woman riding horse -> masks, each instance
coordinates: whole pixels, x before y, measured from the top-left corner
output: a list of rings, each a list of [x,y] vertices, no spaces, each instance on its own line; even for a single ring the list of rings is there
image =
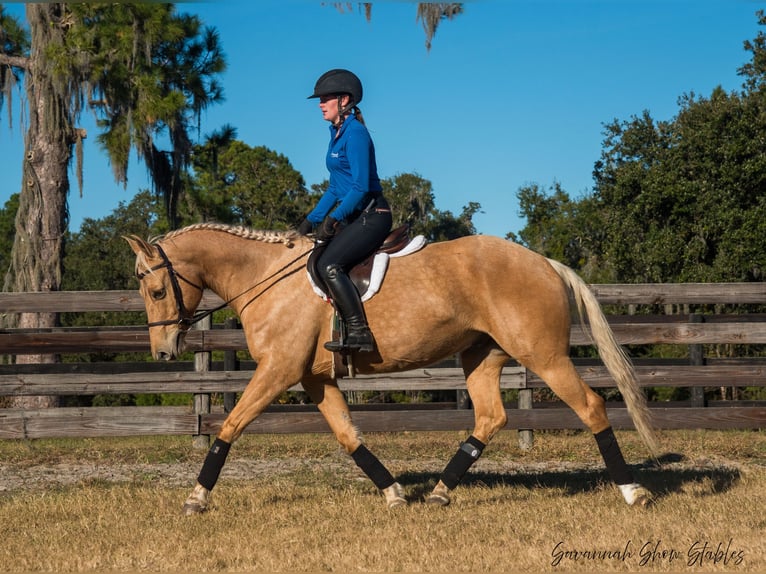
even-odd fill
[[[323,74],[316,82],[313,94],[308,98],[319,98],[319,105],[325,120],[330,122],[330,139],[326,159],[326,164],[330,174],[329,186],[314,209],[308,214],[297,230],[304,236],[316,229],[313,237],[324,248],[317,261],[317,271],[333,301],[335,307],[347,325],[346,339],[342,342],[330,341],[323,346],[333,352],[374,351],[374,340],[368,324],[359,294],[348,275],[352,267],[374,253],[388,235],[392,226],[392,218],[389,206],[383,195],[377,171],[374,146],[358,106],[362,98],[363,92],[361,81],[354,73],[342,69],[334,69]]]

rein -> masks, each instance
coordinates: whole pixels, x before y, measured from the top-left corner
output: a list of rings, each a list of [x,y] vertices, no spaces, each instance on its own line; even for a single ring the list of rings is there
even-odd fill
[[[150,328],[155,326],[178,325],[181,330],[185,331],[199,321],[228,306],[235,300],[272,279],[312,252],[314,247],[297,256],[272,274],[216,307],[212,309],[193,314],[188,311],[184,304],[179,279],[202,292],[205,288],[192,282],[176,271],[160,244],[156,244],[155,246],[163,261],[159,264],[142,273],[135,274],[140,282],[147,274],[163,268],[167,269],[176,303],[178,318],[151,322],[146,325]],[[245,306],[250,304],[278,282],[298,270],[294,270],[290,273],[277,278],[274,282],[252,298]]]

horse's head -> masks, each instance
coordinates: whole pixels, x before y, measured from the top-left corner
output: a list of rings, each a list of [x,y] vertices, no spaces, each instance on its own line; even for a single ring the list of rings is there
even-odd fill
[[[147,313],[152,355],[155,359],[170,360],[176,358],[182,351],[186,332],[193,323],[193,315],[202,298],[203,287],[187,278],[176,269],[159,243],[151,244],[134,235],[124,238],[136,255],[136,272],[140,285],[140,292],[143,297]]]

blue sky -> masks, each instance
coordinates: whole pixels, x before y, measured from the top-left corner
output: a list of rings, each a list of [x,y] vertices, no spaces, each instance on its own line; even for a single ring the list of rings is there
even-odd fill
[[[326,179],[324,160],[328,132],[315,100],[306,100],[317,77],[327,69],[341,67],[353,70],[364,82],[365,94],[361,107],[376,146],[381,178],[414,171],[432,182],[437,208],[459,214],[470,201],[480,202],[483,212],[473,217],[479,233],[501,236],[524,227],[515,194],[520,187],[534,183],[547,188],[557,182],[574,198],[592,189],[592,169],[602,150],[603,124],[641,114],[646,109],[657,120],[670,120],[677,114],[679,96],[691,92],[707,97],[718,84],[728,91],[740,90],[742,81],[735,71],[750,59],[742,44],[759,33],[755,11],[766,8],[766,3],[741,0],[522,0],[466,2],[463,14],[440,25],[429,52],[412,2],[376,2],[369,23],[354,4],[343,14],[329,4],[304,0],[236,0],[178,4],[179,11],[195,13],[219,31],[230,66],[222,78],[227,100],[204,113],[200,138],[227,123],[236,126],[239,138],[252,146],[263,145],[288,157],[309,185]],[[78,230],[84,217],[101,218],[148,185],[143,165],[132,161],[127,189],[115,184],[105,155],[96,146],[93,122],[85,116],[82,123],[92,136],[86,141],[84,196],[73,187],[69,200],[72,230]],[[5,110],[0,118],[0,204],[20,189],[23,136],[16,103],[12,131]],[[6,4],[9,12],[23,14],[23,4]]]

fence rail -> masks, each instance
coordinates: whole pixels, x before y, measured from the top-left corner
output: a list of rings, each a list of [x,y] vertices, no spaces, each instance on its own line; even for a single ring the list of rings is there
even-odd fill
[[[636,362],[641,387],[691,387],[693,400],[683,405],[651,404],[654,423],[659,428],[763,428],[766,421],[766,402],[710,401],[707,405],[701,390],[712,387],[766,387],[766,360],[705,358],[701,352],[704,344],[755,345],[766,344],[766,314],[664,314],[668,306],[766,305],[766,283],[707,284],[591,285],[602,305],[647,306],[653,314],[613,314],[608,317],[619,343],[627,345],[666,344],[690,348],[688,364],[677,361]],[[165,393],[192,393],[203,399],[213,393],[240,393],[248,383],[251,371],[210,369],[208,352],[215,351],[233,352],[247,348],[242,330],[217,328],[189,331],[187,338],[188,347],[209,363],[196,371],[179,362],[175,371],[161,364],[84,363],[0,366],[0,396]],[[154,434],[184,434],[200,436],[215,434],[225,416],[222,407],[209,407],[210,400],[194,400],[196,407],[91,407],[30,410],[0,409],[0,438],[115,436]],[[149,340],[146,326],[0,330],[0,355],[124,352],[149,352]],[[143,301],[136,291],[92,291],[86,292],[0,293],[0,314],[31,312],[124,312],[145,310]],[[355,423],[365,431],[411,430],[461,430],[473,427],[473,413],[451,405],[353,406]],[[570,409],[532,403],[532,392],[545,386],[541,380],[520,366],[510,365],[504,369],[500,388],[518,391],[518,408],[507,408],[508,426],[529,433],[533,429],[572,429],[585,428]],[[401,373],[342,379],[339,387],[345,391],[464,391],[465,385],[461,368],[443,365]],[[251,424],[247,432],[330,432],[316,408],[306,407],[291,410],[274,406]],[[602,365],[587,361],[576,366],[584,380],[593,387],[608,388],[615,385]],[[608,402],[607,409],[615,428],[633,428],[623,404]],[[591,345],[588,329],[576,324],[572,329],[572,346]],[[200,309],[211,309],[221,304],[220,298],[206,291]],[[303,390],[299,384],[289,390]]]

